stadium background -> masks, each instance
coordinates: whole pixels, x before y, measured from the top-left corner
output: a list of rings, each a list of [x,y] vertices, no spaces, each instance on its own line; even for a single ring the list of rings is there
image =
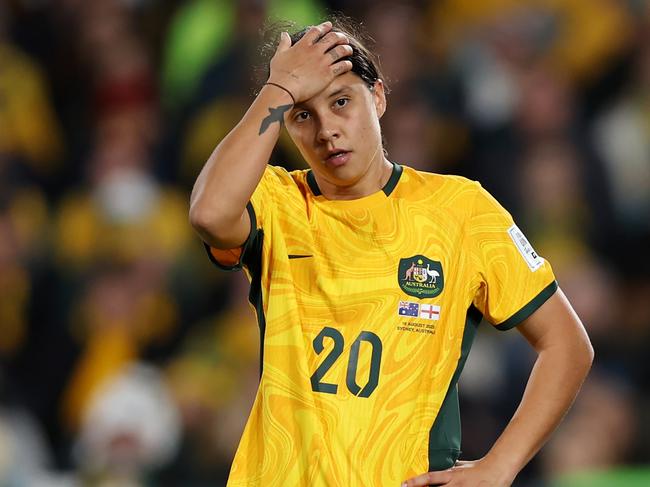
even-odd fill
[[[169,486],[223,485],[257,382],[258,335],[243,276],[213,269],[186,219],[192,182],[213,147],[241,117],[256,89],[252,66],[259,63],[259,29],[267,17],[289,18],[301,24],[316,23],[329,8],[360,18],[375,41],[391,90],[383,127],[391,160],[431,171],[460,174],[481,181],[512,213],[533,244],[554,265],[559,281],[587,327],[596,348],[595,366],[577,402],[556,435],[518,479],[519,486],[650,485],[646,464],[650,459],[650,193],[650,2],[639,0],[449,0],[409,2],[289,0],[0,0],[0,486],[134,485]],[[517,332],[499,333],[483,327],[461,381],[465,458],[477,458],[487,450],[516,407],[534,357]],[[283,138],[272,160],[289,168],[304,167],[290,143]]]

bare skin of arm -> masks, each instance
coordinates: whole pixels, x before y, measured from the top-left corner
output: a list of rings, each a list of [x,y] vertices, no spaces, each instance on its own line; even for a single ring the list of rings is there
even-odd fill
[[[528,318],[517,327],[538,354],[520,405],[506,428],[485,457],[477,461],[458,462],[456,466],[444,471],[426,473],[405,481],[402,485],[410,487],[433,485],[441,485],[457,487],[503,487],[510,486],[519,472],[539,450],[560,422],[573,402],[591,366],[594,353],[585,329],[563,293],[559,289],[554,295]]]
[[[284,89],[271,85],[265,85],[237,126],[219,143],[204,166],[195,183],[190,200],[190,222],[205,242],[216,248],[229,249],[242,246],[250,231],[250,219],[246,210],[246,206],[262,176],[279,136],[285,113],[293,107],[293,103],[308,99],[321,91],[336,77],[350,70],[353,66],[350,61],[340,59],[353,53],[347,37],[339,33],[331,32],[331,23],[327,22],[311,28],[293,47],[288,33],[283,32],[277,49],[271,61],[269,82],[280,84]]]

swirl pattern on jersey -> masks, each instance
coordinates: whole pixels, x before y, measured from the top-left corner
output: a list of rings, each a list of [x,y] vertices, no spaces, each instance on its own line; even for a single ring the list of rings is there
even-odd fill
[[[555,278],[547,261],[533,272],[507,230],[514,224],[509,214],[477,183],[459,177],[430,174],[405,167],[395,188],[388,194],[382,191],[357,200],[333,201],[310,192],[306,171],[291,172],[269,165],[251,200],[257,224],[250,237],[261,231],[258,248],[248,247],[242,259],[258,259],[260,271],[249,277],[260,284],[264,320],[263,371],[258,392],[232,467],[228,486],[345,486],[396,485],[404,479],[428,470],[430,450],[429,435],[458,368],[469,309],[474,306],[491,322],[498,326],[532,304]],[[399,280],[428,283],[437,277],[429,264],[438,262],[444,277],[444,289],[433,298],[406,294]],[[411,266],[400,270],[400,260]]]

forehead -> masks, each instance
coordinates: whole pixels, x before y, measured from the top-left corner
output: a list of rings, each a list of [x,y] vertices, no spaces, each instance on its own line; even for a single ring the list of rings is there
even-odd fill
[[[299,105],[312,105],[322,101],[327,101],[331,97],[342,92],[368,90],[367,84],[357,75],[351,72],[344,73],[346,74],[338,76],[320,92],[312,98],[298,104]]]

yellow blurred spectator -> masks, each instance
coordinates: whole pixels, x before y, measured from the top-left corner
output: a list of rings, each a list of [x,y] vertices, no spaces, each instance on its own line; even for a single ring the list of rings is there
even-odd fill
[[[0,322],[1,326],[0,341],[0,357],[12,357],[22,346],[27,333],[33,283],[28,264],[44,248],[48,221],[48,211],[43,194],[33,188],[18,189],[11,195],[6,207],[0,210],[0,282]]]
[[[0,153],[6,153],[18,156],[32,167],[34,171],[42,176],[52,174],[60,163],[64,150],[61,130],[50,102],[49,95],[44,76],[38,66],[25,54],[10,44],[0,40]]]
[[[200,456],[198,463],[207,467],[220,461],[227,465],[231,462],[255,394],[259,380],[259,366],[260,336],[254,312],[246,300],[245,278],[240,273],[231,275],[231,285],[236,295],[232,307],[223,313],[200,324],[186,342],[183,351],[168,367],[167,373],[172,391],[180,408],[185,430],[189,437],[189,447],[198,450],[191,454]]]
[[[126,366],[137,359],[146,347],[169,339],[178,321],[178,311],[174,301],[165,288],[164,274],[165,269],[155,262],[145,258],[129,265],[99,269],[85,286],[86,290],[76,308],[72,310],[72,333],[83,349],[65,393],[63,411],[68,427],[75,430],[96,392]]]
[[[606,0],[504,0],[444,0],[430,3],[428,28],[429,38],[439,52],[448,53],[456,49],[475,34],[490,28],[507,28],[524,19],[535,22],[539,29],[535,32],[527,31],[527,35],[538,34],[546,57],[553,66],[574,80],[585,80],[614,55],[620,52],[632,39],[631,19],[622,2]]]

